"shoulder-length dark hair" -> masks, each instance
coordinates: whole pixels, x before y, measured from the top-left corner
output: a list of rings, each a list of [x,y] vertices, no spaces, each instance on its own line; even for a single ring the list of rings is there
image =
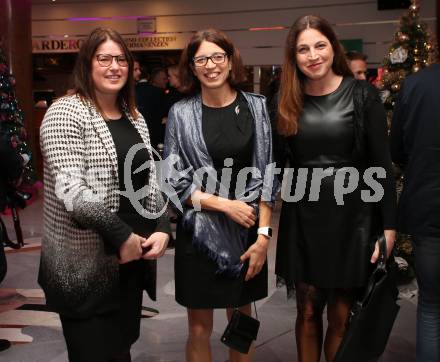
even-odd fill
[[[348,66],[342,46],[339,42],[333,29],[329,22],[321,17],[312,15],[308,15],[297,19],[291,27],[286,40],[286,44],[284,62],[282,67],[282,71],[279,96],[278,113],[278,122],[277,127],[280,134],[287,136],[296,134],[298,130],[298,120],[303,110],[304,88],[305,76],[299,69],[296,63],[296,50],[297,40],[301,32],[309,28],[317,30],[325,36],[329,41],[332,47],[334,54],[332,69],[335,74],[345,76],[352,76],[352,72]]]
[[[107,40],[112,40],[120,46],[128,62],[128,76],[127,81],[120,91],[118,95],[117,101],[121,111],[126,108],[132,117],[136,119],[138,115],[136,108],[134,89],[133,66],[133,59],[132,55],[124,41],[118,32],[110,28],[95,28],[89,35],[80,48],[73,73],[74,89],[77,94],[82,98],[91,101],[104,118],[106,118],[97,100],[93,80],[91,76],[92,70],[92,62],[98,47]]]
[[[201,88],[199,79],[194,75],[194,66],[193,59],[202,42],[205,41],[212,42],[224,50],[232,64],[232,67],[229,75],[228,82],[231,87],[235,89],[239,88],[240,85],[246,81],[246,75],[241,56],[238,50],[224,33],[216,29],[210,28],[196,32],[191,38],[182,53],[179,64],[179,74],[181,78],[182,88],[183,92],[191,94],[198,92]]]

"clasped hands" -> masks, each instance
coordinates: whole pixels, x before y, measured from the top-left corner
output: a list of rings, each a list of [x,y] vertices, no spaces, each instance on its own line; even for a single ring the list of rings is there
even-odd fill
[[[119,263],[122,264],[141,259],[157,259],[164,255],[169,240],[169,236],[167,233],[159,232],[155,232],[147,238],[145,238],[134,233],[131,233],[129,237],[121,246],[119,250]]]
[[[256,242],[250,246],[246,252],[239,258],[243,264],[247,260],[249,260],[249,266],[244,280],[247,281],[256,276],[261,270],[266,260],[269,242],[268,238],[262,235],[258,235]],[[255,209],[242,201],[236,200],[228,200],[228,203],[225,208],[224,212],[230,219],[247,228],[254,226],[256,221]]]

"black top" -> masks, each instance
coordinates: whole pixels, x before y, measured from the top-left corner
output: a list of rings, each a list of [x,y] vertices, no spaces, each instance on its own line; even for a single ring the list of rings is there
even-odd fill
[[[399,200],[398,227],[400,231],[416,235],[440,237],[440,123],[439,119],[440,109],[439,95],[440,91],[440,65],[435,64],[407,78],[400,92],[393,115],[391,134],[391,152],[394,162],[405,165],[404,188]]]
[[[117,120],[111,120],[106,123],[111,134],[115,145],[118,161],[119,190],[125,191],[127,182],[131,182],[135,191],[148,184],[149,176],[149,167],[137,173],[133,172],[150,159],[147,149],[143,148],[136,153],[131,164],[130,175],[130,180],[124,180],[124,164],[128,153],[131,147],[139,143],[143,143],[141,136],[125,115]],[[118,215],[122,222],[114,226],[112,232],[114,237],[118,238],[119,234],[126,233],[126,224],[136,233],[142,236],[146,236],[154,231],[158,231],[169,232],[169,227],[163,223],[158,224],[158,220],[143,218],[135,209],[128,198],[121,195]]]
[[[209,107],[203,104],[202,113],[202,127],[204,140],[217,172],[217,177],[220,182],[223,170],[230,167],[232,171],[229,196],[231,198],[235,198],[235,191],[238,172],[243,168],[251,166],[253,153],[254,121],[246,101],[239,92],[236,99],[228,106],[216,108]],[[225,162],[226,158],[231,158],[233,162],[231,168],[229,163]],[[224,187],[228,187],[226,183],[222,183]]]
[[[305,95],[303,112],[299,122],[299,129],[298,134],[290,138],[289,144],[292,157],[291,161],[294,167],[336,167],[351,166],[357,168],[361,179],[363,171],[353,158],[354,139],[353,120],[354,107],[353,102],[353,90],[356,80],[347,77],[343,79],[339,87],[332,93],[321,96]],[[382,104],[373,104],[364,121],[368,152],[368,167],[374,166],[383,167],[386,171],[386,179],[376,179],[384,187],[384,196],[380,202],[384,230],[396,228],[396,217],[395,186],[388,144],[386,125],[382,121],[384,113]]]

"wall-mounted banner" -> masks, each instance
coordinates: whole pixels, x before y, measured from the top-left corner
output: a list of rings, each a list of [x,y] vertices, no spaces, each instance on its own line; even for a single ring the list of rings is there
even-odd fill
[[[123,37],[130,50],[138,51],[147,50],[168,50],[183,49],[192,34],[189,33],[187,34],[167,34],[143,36],[139,35],[127,36]],[[33,53],[65,53],[78,52],[80,47],[84,41],[85,37],[66,37],[62,38],[33,38]]]

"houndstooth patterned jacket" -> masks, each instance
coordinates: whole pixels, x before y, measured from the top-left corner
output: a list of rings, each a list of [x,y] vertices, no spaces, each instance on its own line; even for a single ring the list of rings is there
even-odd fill
[[[116,254],[108,252],[109,240],[104,240],[100,231],[110,230],[111,224],[120,222],[115,213],[119,207],[119,185],[116,149],[110,132],[103,118],[92,104],[74,95],[64,97],[54,103],[48,110],[43,120],[40,132],[41,145],[44,161],[44,227],[39,276],[39,282],[46,294],[47,303],[59,313],[75,316],[84,316],[119,307],[119,266]],[[154,162],[150,162],[149,187],[144,199],[144,207],[149,211],[154,212],[163,205],[163,200],[157,185]],[[152,160],[150,141],[147,126],[141,115],[136,121],[126,112],[128,118],[138,131],[149,151]]]

